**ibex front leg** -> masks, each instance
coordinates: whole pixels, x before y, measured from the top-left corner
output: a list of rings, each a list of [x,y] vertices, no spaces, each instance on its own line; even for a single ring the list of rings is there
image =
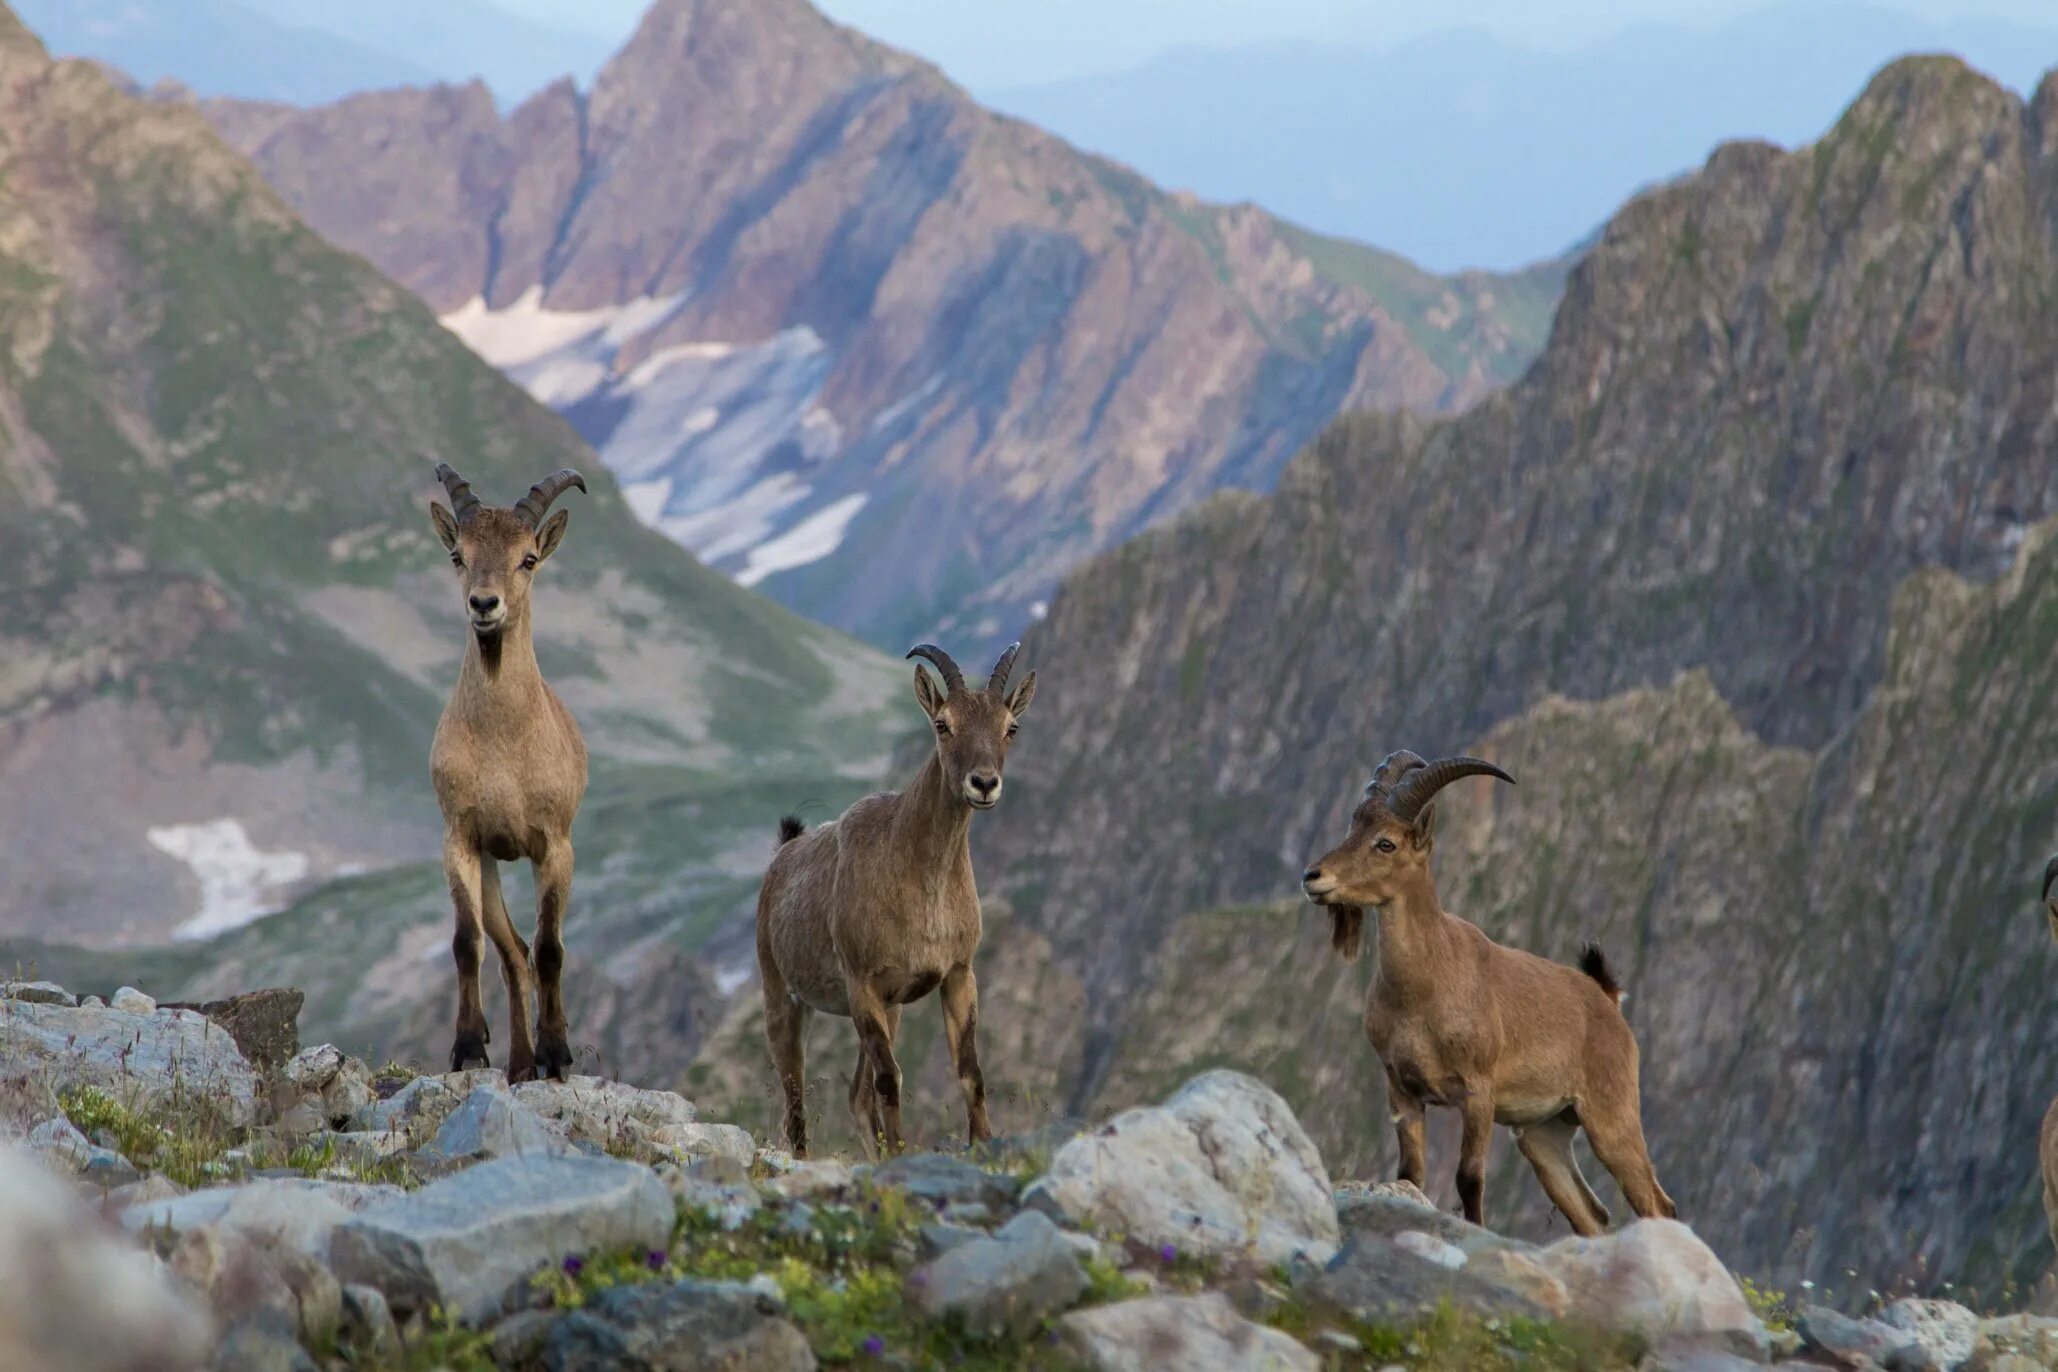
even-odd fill
[[[992,1138],[986,1107],[986,1094],[976,1044],[978,997],[976,977],[970,965],[952,968],[941,983],[941,997],[951,1058],[966,1103],[969,1143],[976,1144]]]
[[[870,1069],[872,1090],[870,1097],[876,1137],[866,1140],[868,1148],[881,1147],[890,1157],[904,1149],[900,1113],[901,1075],[893,1050],[891,1020],[884,998],[864,982],[853,981],[849,989],[850,1009],[860,1046],[861,1070]]]
[[[533,864],[538,894],[538,918],[534,947],[534,957],[539,990],[538,1023],[535,1052],[537,1074],[564,1080],[573,1063],[561,985],[564,956],[562,930],[573,873],[574,855],[569,841],[557,841]]]
[[[463,835],[446,833],[442,861],[452,898],[455,924],[452,946],[458,977],[458,1005],[450,1061],[452,1071],[461,1071],[472,1065],[490,1066],[485,1047],[488,1037],[479,984],[484,939],[481,898],[482,872],[480,854]]]

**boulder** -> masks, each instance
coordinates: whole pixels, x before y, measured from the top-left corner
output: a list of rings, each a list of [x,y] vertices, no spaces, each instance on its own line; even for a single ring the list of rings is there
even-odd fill
[[[1770,1348],[1770,1336],[1749,1305],[1733,1276],[1691,1228],[1675,1220],[1647,1218],[1595,1238],[1566,1238],[1538,1252],[1537,1261],[1570,1293],[1566,1316],[1596,1328],[1635,1335],[1653,1344],[1673,1339],[1696,1340],[1763,1360]]]
[[[832,1160],[789,1160],[763,1188],[783,1200],[798,1200],[840,1196],[852,1190],[856,1184],[856,1174],[850,1165]]]
[[[566,1257],[627,1247],[664,1248],[670,1237],[675,1211],[663,1183],[647,1167],[606,1158],[533,1154],[490,1160],[371,1209],[336,1230],[331,1243],[332,1266],[341,1281],[380,1289],[400,1317],[438,1304],[475,1323],[499,1312],[511,1287]]]
[[[931,1319],[950,1324],[976,1339],[1027,1338],[1048,1318],[1076,1304],[1089,1284],[1077,1257],[1059,1229],[1043,1213],[1027,1210],[990,1237],[981,1236],[953,1246],[932,1262],[909,1275],[908,1285],[918,1307]]]
[[[48,1120],[36,1126],[26,1137],[25,1144],[48,1164],[65,1174],[77,1174],[85,1169],[96,1148],[67,1118],[59,1117]]]
[[[1890,1304],[1879,1316],[1879,1322],[1908,1335],[1924,1354],[1926,1363],[1945,1372],[1954,1372],[1973,1357],[1981,1333],[1979,1316],[1956,1302],[1931,1299],[1901,1299]]]
[[[9,1000],[0,1002],[0,1074],[35,1074],[71,1085],[92,1085],[144,1109],[203,1106],[214,1109],[230,1124],[244,1128],[256,1122],[259,1111],[258,1076],[228,1033],[218,1026],[197,1016],[162,1012],[140,1015],[121,1011]]]
[[[978,1204],[993,1208],[1011,1207],[1022,1185],[1013,1177],[990,1172],[958,1158],[935,1153],[904,1154],[874,1169],[870,1176],[875,1185],[898,1190],[938,1207]]]
[[[718,1157],[700,1160],[683,1166],[675,1163],[659,1164],[657,1174],[683,1210],[713,1220],[729,1231],[738,1230],[760,1210],[762,1203],[745,1165],[730,1157]]]
[[[399,1332],[383,1294],[374,1288],[358,1285],[349,1285],[340,1288],[340,1312],[339,1339],[347,1347],[364,1355],[372,1365],[381,1366],[397,1360],[401,1346]]]
[[[167,1277],[155,1259],[93,1215],[71,1190],[24,1150],[0,1144],[0,1271],[9,1275],[0,1285],[0,1369],[63,1369],[67,1372],[186,1372],[206,1365],[215,1335],[207,1312]]]
[[[1802,1310],[1797,1326],[1805,1349],[1835,1366],[1862,1368],[1886,1364],[1905,1349],[1916,1348],[1915,1341],[1909,1333],[1874,1320],[1847,1316],[1828,1307],[1810,1306]]]
[[[1430,1235],[1471,1255],[1495,1249],[1534,1252],[1534,1246],[1496,1233],[1436,1207],[1417,1187],[1407,1181],[1379,1183],[1349,1182],[1337,1186],[1334,1195],[1340,1227],[1345,1236],[1360,1234],[1391,1239],[1410,1231]]]
[[[539,1360],[546,1372],[609,1372],[624,1368],[647,1369],[651,1372],[715,1372],[719,1369],[750,1369],[755,1372],[810,1372],[817,1364],[806,1338],[786,1317],[778,1302],[756,1290],[737,1284],[688,1281],[669,1284],[611,1288],[550,1326]]]
[[[268,1312],[242,1321],[232,1327],[224,1338],[213,1363],[213,1372],[319,1372],[318,1365],[299,1344],[289,1323],[278,1312]]]
[[[129,1229],[177,1237],[206,1226],[249,1233],[252,1237],[326,1261],[335,1229],[368,1209],[403,1198],[407,1194],[397,1187],[297,1179],[257,1179],[246,1184],[218,1186],[128,1206],[118,1214],[120,1222]]]
[[[1317,1150],[1285,1102],[1261,1082],[1232,1071],[1217,1070],[1193,1079],[1162,1106],[1133,1109],[1063,1146],[1025,1200],[1063,1215],[1073,1224],[1210,1257],[1248,1257],[1267,1265],[1288,1263],[1296,1257],[1321,1264],[1337,1253],[1339,1229],[1330,1183]]]
[[[589,1143],[608,1153],[650,1161],[725,1156],[749,1166],[756,1148],[747,1131],[733,1125],[700,1123],[692,1103],[672,1092],[642,1089],[589,1076],[575,1076],[564,1082],[542,1081],[524,1083],[514,1088],[516,1098],[549,1122],[572,1143]]]
[[[27,981],[0,981],[0,1000],[16,1000],[28,1003],[55,1005],[66,1008],[76,1008],[79,1002],[76,997],[57,984],[46,981]]]
[[[305,1000],[301,990],[290,988],[272,988],[203,1003],[167,1003],[157,1007],[161,1010],[176,1009],[196,1012],[228,1033],[240,1053],[251,1064],[262,1069],[282,1067],[298,1053],[297,1017]]]
[[[1056,1324],[1057,1337],[1073,1359],[1096,1372],[1154,1372],[1169,1368],[1205,1368],[1213,1372],[1319,1372],[1323,1360],[1284,1333],[1246,1320],[1220,1292],[1195,1296],[1152,1296],[1065,1314]]]
[[[256,1232],[222,1225],[205,1225],[186,1232],[170,1254],[169,1269],[207,1302],[224,1327],[233,1329],[250,1322],[260,1325],[283,1324],[294,1337],[307,1342],[322,1342],[334,1333],[340,1321],[341,1289],[325,1265],[303,1253],[273,1244]]]
[[[474,1088],[457,1108],[446,1117],[428,1144],[419,1150],[423,1158],[435,1163],[563,1152],[566,1146],[562,1135],[500,1083],[487,1082]]]
[[[1490,1250],[1475,1256],[1420,1230],[1404,1230],[1392,1239],[1369,1233],[1351,1234],[1341,1251],[1321,1270],[1300,1275],[1298,1287],[1308,1301],[1374,1324],[1430,1312],[1442,1301],[1460,1311],[1490,1318],[1546,1319],[1562,1312],[1568,1303],[1567,1290],[1529,1254]]]
[[[442,1077],[422,1076],[410,1081],[384,1100],[367,1100],[350,1119],[350,1128],[359,1131],[383,1132],[404,1129],[426,1140],[465,1099],[464,1093],[453,1089]]]
[[[143,1015],[153,1014],[158,1008],[156,1001],[133,986],[123,985],[108,1000],[109,1008],[125,1013]]]

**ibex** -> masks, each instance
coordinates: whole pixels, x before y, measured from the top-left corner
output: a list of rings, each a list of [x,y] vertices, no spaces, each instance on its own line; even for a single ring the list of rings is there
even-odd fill
[[[573,872],[572,825],[587,782],[587,756],[580,730],[566,706],[544,682],[533,651],[529,594],[535,570],[561,543],[569,512],[544,515],[564,489],[586,486],[576,471],[560,470],[533,486],[511,509],[486,506],[450,466],[435,468],[453,507],[430,502],[432,522],[458,573],[471,631],[457,684],[442,715],[432,745],[431,771],[444,822],[443,863],[455,910],[454,954],[460,983],[451,1070],[487,1064],[488,1032],[479,989],[483,929],[497,948],[509,1001],[510,1037],[507,1067],[509,1080],[532,1080],[539,1070],[562,1079],[572,1062],[561,990],[562,930]],[[538,896],[535,957],[514,929],[503,901],[497,863],[525,858],[532,864]],[[531,1043],[527,988],[532,969],[539,987],[540,1013],[535,1044]]]
[[[2054,1245],[2058,1247],[2058,1099],[2054,1099],[2042,1122],[2040,1134],[2040,1158],[2047,1223]],[[2053,857],[2047,864],[2043,879],[2042,894],[2048,926],[2054,939],[2058,941],[2058,896],[2054,896],[2054,884],[2058,884],[2058,857]]]
[[[1620,1008],[1622,993],[1598,948],[1587,944],[1579,971],[1494,942],[1475,926],[1443,911],[1430,869],[1437,792],[1462,777],[1482,775],[1513,781],[1500,767],[1471,757],[1430,762],[1403,750],[1384,760],[1354,811],[1346,839],[1303,873],[1306,898],[1333,911],[1335,947],[1349,960],[1358,955],[1365,907],[1377,908],[1379,964],[1368,997],[1364,1026],[1385,1068],[1403,1178],[1421,1187],[1425,1179],[1425,1107],[1434,1105],[1459,1109],[1464,1123],[1457,1186],[1467,1220],[1483,1225],[1483,1188],[1492,1126],[1509,1124],[1552,1201],[1581,1235],[1602,1233],[1610,1216],[1578,1171],[1571,1144],[1580,1127],[1640,1217],[1673,1217],[1677,1211],[1655,1177],[1640,1124],[1638,1048]]]
[[[981,939],[981,914],[969,847],[970,816],[998,805],[1007,753],[1036,689],[1033,671],[1010,690],[1007,683],[1020,644],[1003,652],[983,690],[969,689],[951,656],[925,642],[908,653],[932,662],[943,677],[941,689],[918,663],[914,692],[935,733],[934,749],[906,791],[874,793],[852,804],[840,817],[809,832],[792,816],[781,822],[779,847],[764,878],[757,910],[757,941],[769,1052],[784,1094],[784,1135],[795,1156],[807,1156],[807,1126],[804,1096],[805,1032],[814,1011],[850,1017],[860,1045],[848,1103],[866,1146],[901,1149],[900,1074],[893,1049],[902,1007],[940,988],[948,1047],[966,1104],[970,1141],[991,1137],[976,1043],[978,999],[973,960]]]

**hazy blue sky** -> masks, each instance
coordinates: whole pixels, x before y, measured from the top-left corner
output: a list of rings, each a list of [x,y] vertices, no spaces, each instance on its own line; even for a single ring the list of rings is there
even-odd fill
[[[1278,38],[1309,38],[1381,46],[1460,26],[1482,29],[1502,38],[1538,46],[1578,45],[1641,23],[1713,22],[1764,7],[1764,0],[1191,0],[1189,0],[820,0],[822,8],[844,22],[936,61],[954,77],[976,88],[997,89],[1130,66],[1180,44],[1223,45]],[[506,8],[617,39],[625,36],[646,7],[645,0],[496,0]],[[2058,0],[1886,0],[1892,7],[1935,21],[1987,15],[2040,25],[2052,23]]]

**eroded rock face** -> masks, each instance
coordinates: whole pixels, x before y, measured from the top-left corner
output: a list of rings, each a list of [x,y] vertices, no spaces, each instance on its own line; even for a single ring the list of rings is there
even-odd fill
[[[1072,1222],[1209,1257],[1245,1257],[1268,1266],[1300,1258],[1320,1264],[1336,1254],[1339,1232],[1336,1209],[1321,1158],[1285,1102],[1265,1085],[1239,1073],[1218,1070],[1195,1078],[1161,1106],[1126,1111],[1100,1128],[1066,1143],[1026,1195],[1030,1203],[1051,1207]]]
[[[260,1110],[259,1077],[227,1031],[198,1014],[164,1007],[142,1015],[113,1009],[7,1000],[0,1002],[0,1073],[33,1073],[52,1081],[98,1086],[123,1101],[155,1107],[203,1105],[219,1112],[226,1122],[243,1128],[257,1122]]]
[[[1879,1322],[1907,1334],[1923,1354],[1928,1364],[1945,1372],[1952,1372],[1972,1359],[1980,1336],[1980,1318],[1972,1311],[1951,1301],[1928,1299],[1904,1299],[1893,1302],[1880,1313]]]
[[[0,1367],[25,1369],[61,1368],[69,1372],[188,1372],[206,1365],[213,1342],[213,1325],[206,1313],[167,1278],[154,1259],[104,1226],[41,1164],[17,1148],[0,1143],[0,1271],[9,1275],[0,1284]]]
[[[1065,1350],[1096,1372],[1154,1372],[1168,1368],[1206,1368],[1221,1372],[1320,1372],[1321,1358],[1283,1333],[1244,1319],[1220,1292],[1190,1297],[1160,1296],[1128,1301],[1067,1314],[1056,1323]]]

